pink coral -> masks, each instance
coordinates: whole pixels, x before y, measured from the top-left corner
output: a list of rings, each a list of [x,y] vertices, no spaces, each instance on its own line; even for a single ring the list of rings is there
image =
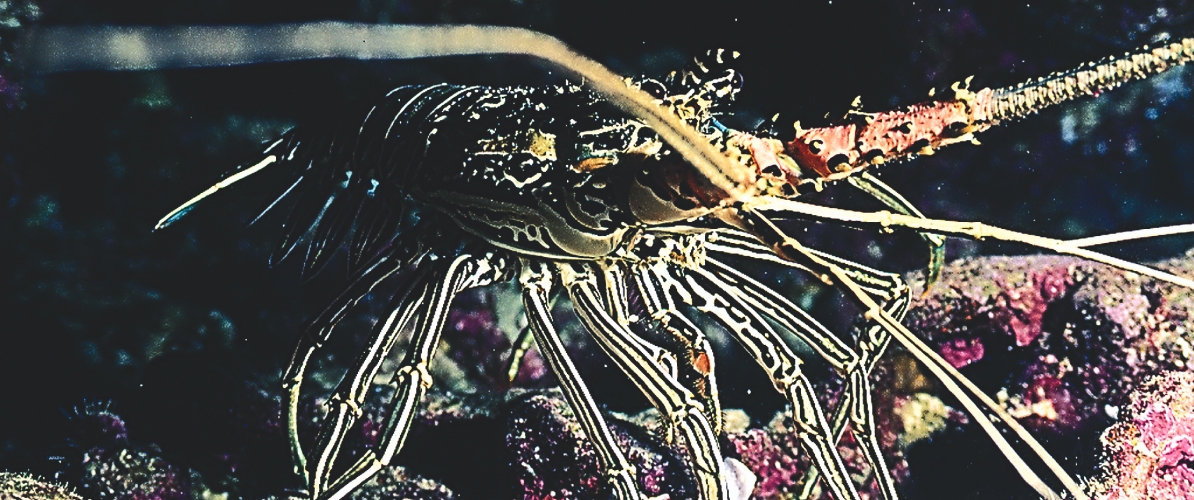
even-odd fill
[[[778,413],[765,428],[755,428],[726,435],[732,448],[730,455],[736,454],[741,462],[755,474],[756,482],[751,498],[786,498],[800,492],[803,487],[802,481],[812,466],[805,453],[801,450],[798,436],[785,413]],[[844,432],[838,447],[847,468],[863,499],[882,498],[871,469],[851,432]],[[897,424],[890,419],[892,400],[882,397],[877,399],[876,422],[881,446],[885,451],[886,461],[897,482],[906,479],[908,473],[907,464],[896,445],[897,436],[892,427]],[[828,492],[814,487],[812,498],[830,498]]]
[[[956,338],[942,343],[939,347],[939,352],[943,359],[956,368],[961,368],[982,359],[985,354],[985,347],[982,341],[976,338]]]
[[[1031,427],[1065,433],[1093,425],[1103,427],[1104,406],[1125,403],[1132,382],[1161,371],[1188,366],[1184,324],[1194,306],[1191,295],[1182,290],[1153,283],[1123,271],[1069,257],[1029,256],[1021,257],[991,257],[950,263],[940,282],[915,304],[906,324],[933,345],[945,360],[957,368],[968,367],[967,375],[976,378],[976,382],[1006,391],[1009,410]],[[1189,262],[1178,260],[1156,264],[1180,274],[1188,272]]]
[[[788,490],[807,468],[808,464],[799,459],[800,453],[775,442],[766,430],[755,428],[742,433],[729,435],[730,441],[743,463],[758,476],[754,494],[759,498],[776,498],[780,493]]]
[[[1123,421],[1108,429],[1103,437],[1106,464],[1102,481],[1094,487],[1095,497],[1101,500],[1114,500],[1136,498],[1148,498],[1158,500],[1194,498],[1194,372],[1170,372],[1149,380],[1130,397],[1132,401],[1126,409]]]
[[[1007,322],[1013,332],[1017,346],[1027,346],[1042,333],[1042,321],[1050,303],[1066,294],[1074,282],[1071,275],[1072,266],[1060,265],[1056,266],[1030,270],[1026,273],[1022,282],[1009,281],[1004,285],[1005,292],[1002,298],[1008,308],[1002,312],[1008,315]]]

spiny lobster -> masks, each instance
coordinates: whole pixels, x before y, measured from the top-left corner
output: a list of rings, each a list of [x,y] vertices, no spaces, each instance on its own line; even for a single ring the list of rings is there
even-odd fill
[[[874,468],[885,498],[898,497],[875,436],[868,375],[893,338],[938,376],[1043,497],[1059,496],[1020,459],[985,414],[994,414],[1037,452],[1073,496],[1083,498],[1081,490],[1014,420],[900,324],[911,293],[902,278],[805,247],[771,222],[776,214],[887,231],[901,227],[923,233],[930,246],[929,282],[934,280],[942,261],[942,235],[1017,241],[1094,260],[1183,286],[1194,286],[1190,280],[1090,251],[1081,244],[1033,236],[979,224],[930,220],[864,169],[965,141],[991,126],[1079,96],[1094,94],[1184,63],[1194,56],[1194,38],[1145,50],[1011,88],[973,91],[958,83],[949,98],[888,113],[853,113],[849,124],[798,130],[790,140],[768,129],[749,133],[726,128],[716,116],[737,91],[736,72],[712,67],[730,59],[720,52],[665,81],[609,79],[559,47],[510,45],[511,32],[476,28],[465,38],[492,51],[532,52],[587,77],[600,96],[571,85],[552,88],[400,87],[341,131],[329,133],[296,129],[269,145],[260,161],[233,174],[164,217],[158,228],[174,222],[207,196],[265,169],[291,168],[295,179],[281,197],[297,198],[276,256],[280,259],[305,243],[309,269],[318,270],[343,243],[349,247],[354,277],[348,289],[309,325],[287,373],[287,417],[296,472],[307,478],[313,498],[342,498],[386,465],[401,448],[414,413],[431,380],[427,370],[453,296],[462,290],[518,278],[535,342],[559,378],[566,397],[597,450],[611,489],[621,499],[642,497],[633,473],[557,336],[547,304],[554,290],[568,294],[584,327],[665,416],[684,444],[702,499],[727,498],[731,493],[717,436],[720,426],[712,352],[702,332],[683,313],[681,304],[696,306],[741,342],[790,401],[799,438],[835,499],[859,498],[834,445],[848,426]],[[382,279],[416,265],[361,357],[337,389],[312,456],[300,449],[295,418],[305,366],[345,312]],[[789,299],[723,262],[726,257],[741,257],[802,269],[846,292],[865,309],[868,326],[852,345],[831,333]],[[371,380],[405,326],[413,321],[415,335],[393,382],[397,386],[382,441],[339,477],[331,474],[344,437],[359,415]],[[836,409],[822,410],[795,354],[771,324],[799,337],[839,372],[848,385]],[[842,179],[889,206],[890,211],[856,212],[794,201],[796,197]],[[661,348],[650,335],[671,336],[686,347],[680,352]],[[631,314],[630,296],[638,296],[649,314]],[[1127,233],[1098,240],[1102,243],[1140,237]]]

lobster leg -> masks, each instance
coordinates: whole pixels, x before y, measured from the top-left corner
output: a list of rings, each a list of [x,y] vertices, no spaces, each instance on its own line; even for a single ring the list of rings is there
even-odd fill
[[[550,312],[548,296],[553,284],[552,274],[544,263],[533,263],[523,260],[520,281],[523,291],[523,298],[530,329],[545,359],[557,377],[565,396],[587,435],[597,451],[601,468],[618,500],[633,500],[641,497],[636,485],[633,466],[629,464],[610,432],[596,403],[593,399],[555,330]]]
[[[507,380],[510,385],[513,385],[521,369],[522,363],[527,353],[533,345],[534,341],[534,337],[528,325],[520,330],[512,344],[511,352],[506,362],[506,368]],[[552,305],[550,300],[547,309],[550,310]]]
[[[696,393],[703,401],[706,406],[705,414],[712,424],[715,433],[720,434],[723,425],[720,401],[715,374],[714,357],[710,344],[703,332],[679,311],[672,294],[666,292],[664,279],[651,272],[653,265],[637,265],[632,275],[637,289],[651,320],[657,321],[664,332],[678,341],[677,350],[685,351],[688,355],[684,365]],[[639,321],[644,321],[649,318],[643,318]]]
[[[324,427],[319,438],[319,452],[311,474],[313,478],[312,496],[324,500],[331,500],[345,497],[388,464],[403,446],[416,409],[426,390],[433,383],[428,367],[438,345],[441,331],[447,317],[452,299],[461,291],[469,288],[488,285],[503,278],[511,270],[505,259],[491,254],[480,256],[461,254],[433,276],[440,278],[427,281],[418,299],[402,306],[401,321],[387,322],[387,326],[401,326],[400,322],[409,319],[417,309],[422,312],[406,355],[392,382],[397,388],[390,402],[390,408],[377,449],[367,450],[354,465],[326,489],[322,488],[330,474],[336,454],[348,430],[360,413],[360,408],[374,376],[402,328],[383,328],[339,386],[330,400],[335,402],[334,415]]]
[[[862,444],[862,450],[876,471],[876,479],[886,498],[895,498],[895,485],[888,469],[878,442],[875,426],[870,375],[890,343],[892,334],[872,319],[867,322],[858,341],[856,351],[861,357],[848,376],[852,382],[835,412],[831,424],[835,443],[839,441],[848,419],[857,442]],[[867,294],[881,303],[884,311],[898,321],[902,321],[908,310],[911,300],[911,290],[898,274],[881,272],[844,259],[810,250],[835,264],[854,280],[867,284]],[[815,482],[817,473],[814,468],[808,472],[804,483],[807,492]],[[785,309],[796,306],[783,300],[775,305]]]
[[[867,193],[898,213],[921,218],[926,218],[919,210],[895,190],[864,170],[860,174],[846,178],[849,183],[853,186]],[[934,283],[938,281],[944,262],[945,256],[944,237],[940,235],[921,231],[920,236],[926,241],[930,250],[930,257],[926,274],[924,293],[928,293]]]
[[[561,263],[557,265],[563,286],[568,293],[583,325],[613,360],[633,381],[683,438],[688,447],[689,466],[696,477],[700,496],[704,500],[728,500],[728,489],[721,468],[722,458],[716,435],[702,412],[703,408],[691,392],[663,371],[655,361],[656,354],[643,349],[645,343],[606,312],[593,270],[589,265]]]
[[[803,246],[800,242],[787,236],[766,217],[752,210],[741,212],[743,224],[755,226],[760,232],[758,238],[773,245],[774,249],[786,258],[799,262],[802,267],[839,284],[866,309],[866,316],[877,323],[902,345],[939,379],[947,390],[957,398],[1025,481],[1043,497],[1049,499],[1060,499],[1059,495],[1041,480],[996,428],[987,414],[978,404],[980,402],[1032,449],[1066,487],[1075,498],[1082,499],[1088,498],[1082,490],[1047,451],[1014,419],[1000,405],[996,403],[881,307],[846,271]],[[865,213],[842,211],[856,214]],[[1069,249],[1077,249],[1072,244]]]
[[[327,481],[344,437],[360,415],[366,393],[365,389],[353,390],[350,381],[355,378],[370,381],[383,360],[387,357],[398,335],[424,306],[429,299],[433,288],[428,276],[406,293],[406,297],[395,297],[393,311],[384,322],[380,323],[372,336],[370,346],[358,359],[355,365],[355,374],[346,373],[329,402],[329,409],[316,440],[316,452],[306,471],[308,477],[311,497],[316,499],[321,494]]]
[[[638,348],[651,355],[651,359],[666,377],[679,381],[679,363],[675,353],[671,350],[657,345],[638,335],[629,329],[632,323],[636,323],[637,318],[631,318],[625,268],[617,263],[608,262],[599,264],[601,276],[602,303],[607,313],[623,327],[635,334],[627,338],[628,341],[636,343]],[[716,434],[719,426],[720,415],[716,418],[709,421]]]
[[[823,473],[832,496],[838,500],[859,499],[859,494],[850,480],[841,456],[831,442],[830,430],[811,383],[801,371],[801,361],[785,342],[755,310],[729,289],[728,285],[710,273],[699,268],[692,268],[683,276],[682,281],[693,306],[702,312],[710,315],[727,329],[746,349],[769,375],[777,391],[786,396],[792,405],[792,414],[802,448]]]
[[[379,283],[415,259],[396,259],[392,253],[378,258],[370,265],[318,316],[309,322],[301,335],[291,360],[283,376],[283,405],[295,474],[301,477],[304,485],[309,485],[306,458],[300,443],[298,433],[298,403],[305,371],[310,358],[330,336],[333,329],[346,312]],[[416,284],[424,277],[420,274],[410,277],[407,285],[402,287],[393,304],[405,304]]]
[[[649,266],[643,260],[632,266],[625,261],[603,261],[602,266],[607,295],[606,309],[615,320],[631,329],[635,333],[650,333],[665,349],[656,355],[656,366],[692,392],[704,407],[704,413],[715,435],[721,435],[723,419],[715,374],[714,352],[703,332],[676,308],[669,295],[658,293],[661,289],[646,271]],[[722,483],[731,488],[726,494],[732,499],[750,498],[754,484],[753,474],[739,461],[726,457],[722,462],[722,474],[733,478]],[[631,276],[648,315],[643,316],[631,315],[628,297]],[[650,342],[644,341],[640,344],[650,351],[658,348]],[[674,440],[675,426],[671,426],[669,440]],[[750,474],[752,479],[746,479],[742,474]]]
[[[879,325],[867,326],[863,338],[858,339],[857,351],[836,351],[825,359],[834,365],[846,380],[847,384],[830,422],[832,441],[835,445],[840,440],[848,419],[855,437],[875,472],[876,480],[885,498],[893,499],[898,497],[877,439],[874,422],[869,375],[890,342],[890,336]],[[706,260],[708,270],[731,285],[728,290],[739,295],[745,302],[800,338],[810,346],[828,342],[835,344],[841,342],[808,314],[773,290],[712,258]],[[902,318],[908,307],[907,289],[897,275],[890,275],[893,292],[901,289],[905,292],[896,296],[897,300],[888,301],[884,307],[892,316]],[[806,473],[802,498],[808,498],[819,474],[815,467]],[[887,277],[884,272],[872,275],[876,282]],[[849,355],[849,361],[839,365],[839,359]]]
[[[804,311],[766,286],[712,257],[706,257],[706,263],[723,280],[735,282],[738,287],[736,293],[754,309],[773,319],[786,329],[794,333],[840,373],[844,374],[850,367],[858,363],[858,355],[842,340],[828,330]],[[761,259],[760,251],[769,249],[756,241],[744,240],[745,234],[729,231],[718,231],[714,236],[710,236],[705,246],[709,253]],[[793,263],[774,258],[769,260],[792,267],[800,267]],[[767,255],[774,255],[768,250]]]

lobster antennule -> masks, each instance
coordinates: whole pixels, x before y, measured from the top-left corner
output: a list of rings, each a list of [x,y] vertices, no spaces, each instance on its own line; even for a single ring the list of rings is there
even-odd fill
[[[960,142],[974,142],[974,134],[1006,121],[1025,117],[1051,106],[1086,96],[1095,96],[1129,82],[1160,73],[1194,60],[1194,38],[1187,38],[1154,48],[1146,47],[1118,58],[1111,57],[1073,69],[1008,87],[975,91],[968,90],[969,81],[952,85],[953,99],[915,104],[902,110],[879,113],[851,113],[863,119],[835,126],[805,129],[796,124],[796,135],[786,146],[786,151],[801,167],[817,173],[822,179],[833,180],[843,178],[866,166],[904,159],[920,154],[930,154],[938,148]],[[815,178],[801,182],[818,182]]]

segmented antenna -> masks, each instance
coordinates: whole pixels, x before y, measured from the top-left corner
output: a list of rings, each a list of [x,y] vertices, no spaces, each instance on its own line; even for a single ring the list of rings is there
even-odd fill
[[[847,123],[828,127],[802,129],[797,121],[795,138],[784,146],[786,153],[804,169],[815,173],[817,177],[801,180],[799,190],[819,189],[822,180],[842,179],[869,165],[905,159],[920,154],[932,154],[936,149],[953,143],[974,141],[974,135],[1004,121],[1026,117],[1047,107],[1086,96],[1095,96],[1131,81],[1146,78],[1194,60],[1194,37],[1162,46],[1142,49],[1119,58],[1113,57],[1011,87],[973,91],[968,89],[969,80],[952,85],[953,99],[916,104],[900,110],[877,113],[864,113],[854,108],[849,115],[854,118]]]
[[[1085,96],[1095,96],[1131,81],[1143,79],[1194,60],[1194,38],[1187,38],[1170,44],[1154,48],[1145,47],[1136,53],[1129,53],[1120,58],[1110,57],[1073,70],[1058,73],[1016,86],[991,91],[987,99],[983,99],[983,90],[979,92],[981,108],[976,109],[975,118],[993,125],[1003,120],[1019,118],[1035,113],[1047,107]]]

